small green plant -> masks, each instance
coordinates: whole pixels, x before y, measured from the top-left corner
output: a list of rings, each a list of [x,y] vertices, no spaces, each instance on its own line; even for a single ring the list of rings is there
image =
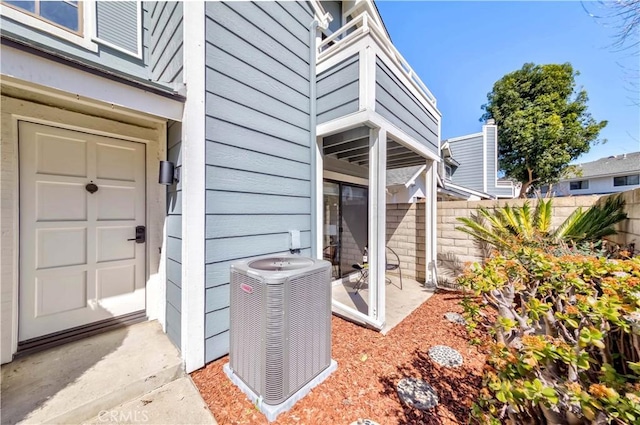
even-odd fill
[[[489,353],[484,373],[484,386],[471,413],[477,423],[548,424],[590,424],[595,423],[640,424],[640,258],[617,260],[580,255],[555,256],[546,251],[529,247],[524,247],[507,254],[497,254],[483,265],[475,265],[458,279],[458,283],[474,294],[462,302],[469,323],[468,328],[472,339],[479,341],[478,335],[488,330],[491,337],[485,348]]]
[[[461,217],[457,219],[464,225],[455,228],[470,235],[478,242],[490,245],[500,252],[514,252],[522,246],[534,247],[553,250],[557,252],[584,251],[592,248],[599,249],[602,238],[615,234],[614,225],[628,217],[624,210],[625,202],[621,195],[608,197],[604,200],[585,210],[578,208],[556,229],[551,229],[553,199],[539,199],[533,208],[528,200],[520,207],[507,206],[492,209],[480,208],[472,218]]]

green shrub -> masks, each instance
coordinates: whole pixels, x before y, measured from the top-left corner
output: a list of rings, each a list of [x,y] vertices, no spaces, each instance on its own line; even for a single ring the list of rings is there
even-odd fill
[[[556,229],[551,229],[552,213],[552,199],[539,199],[534,207],[527,201],[520,207],[507,205],[503,207],[490,209],[478,208],[477,213],[470,218],[462,217],[456,219],[464,225],[455,228],[470,235],[478,242],[488,244],[501,252],[514,252],[522,246],[534,247],[561,252],[579,251],[604,252],[602,245],[602,238],[615,234],[614,225],[628,217],[624,210],[625,203],[621,195],[608,197],[585,210],[578,208]]]
[[[506,255],[496,255],[481,266],[476,264],[458,279],[458,283],[477,296],[463,301],[472,338],[477,341],[480,329],[488,330],[492,338],[486,347],[489,351],[484,377],[484,388],[473,409],[474,420],[481,423],[545,424],[640,423],[640,258],[617,260],[578,255],[556,257],[540,249],[523,248]]]

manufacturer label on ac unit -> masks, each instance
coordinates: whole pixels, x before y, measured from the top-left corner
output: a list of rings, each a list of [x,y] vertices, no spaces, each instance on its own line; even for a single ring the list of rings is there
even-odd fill
[[[253,287],[247,284],[243,283],[240,286],[241,290],[249,294],[252,294],[253,292]]]

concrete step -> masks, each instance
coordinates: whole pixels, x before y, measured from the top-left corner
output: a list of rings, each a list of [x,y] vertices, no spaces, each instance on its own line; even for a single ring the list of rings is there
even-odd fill
[[[2,401],[1,424],[79,424],[96,416],[101,412],[137,398],[179,378],[185,376],[178,351],[163,332],[157,321],[150,321],[93,336],[21,358],[2,366]]]
[[[190,377],[185,376],[167,384],[155,390],[136,399],[100,413],[99,415],[88,421],[83,425],[120,424],[130,424],[179,425],[216,425],[217,423],[201,396]]]

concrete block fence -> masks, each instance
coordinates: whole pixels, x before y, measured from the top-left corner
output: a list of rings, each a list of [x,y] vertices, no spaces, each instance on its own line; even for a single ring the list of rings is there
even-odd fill
[[[425,222],[425,203],[417,203],[415,204],[386,204],[386,219],[387,223],[386,240],[387,246],[394,250],[399,258],[403,276],[424,283],[426,277],[425,268],[426,245]],[[397,261],[390,252],[387,252],[387,261]],[[397,271],[392,271],[388,273],[392,273],[397,273]]]
[[[522,199],[500,200],[439,202],[437,206],[438,268],[439,275],[450,282],[469,263],[480,262],[488,255],[488,248],[481,246],[467,234],[455,229],[462,224],[456,218],[461,217],[469,217],[480,207],[490,208],[508,205],[515,206],[522,206],[526,200]],[[636,251],[640,250],[640,189],[621,193],[626,202],[625,210],[628,215],[628,219],[618,224],[616,229],[619,233],[609,239],[623,246],[634,242]],[[552,229],[558,226],[579,207],[585,209],[590,207],[602,197],[597,195],[588,196],[560,197],[553,199],[553,206]],[[531,204],[535,206],[536,200],[529,200]]]
[[[438,272],[442,284],[452,283],[468,263],[481,262],[488,254],[488,248],[481,246],[467,234],[456,229],[460,224],[457,217],[469,217],[480,207],[490,208],[504,206],[508,204],[512,206],[522,206],[526,200],[518,199],[510,200],[466,201],[439,202],[437,206],[437,232]],[[387,229],[386,234],[387,245],[399,255],[403,276],[421,282],[425,282],[425,204],[386,204]],[[626,202],[625,210],[628,215],[628,219],[618,224],[616,229],[619,233],[609,238],[613,242],[623,245],[635,244],[636,254],[640,249],[640,189],[621,193]],[[552,228],[557,227],[579,207],[588,208],[598,201],[601,197],[596,195],[553,198],[553,209]],[[389,253],[387,259],[395,261]],[[536,200],[529,200],[534,206]]]

